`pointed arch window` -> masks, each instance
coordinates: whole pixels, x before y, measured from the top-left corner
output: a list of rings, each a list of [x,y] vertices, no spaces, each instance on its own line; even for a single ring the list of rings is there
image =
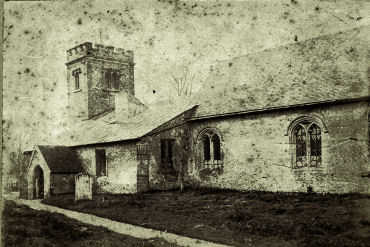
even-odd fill
[[[296,129],[295,131],[296,145],[296,166],[299,167],[303,167],[307,160],[306,161],[307,153],[307,144],[305,128],[303,126],[299,125]]]
[[[311,151],[310,158],[310,165],[316,167],[321,165],[322,149],[321,132],[321,128],[314,123],[309,127],[308,132],[309,132],[310,148],[310,153]]]
[[[211,141],[209,135],[204,135],[203,138],[203,146],[204,160],[207,161],[211,160],[211,144],[210,146]]]
[[[210,169],[219,168],[223,168],[223,165],[221,151],[221,143],[219,134],[215,132],[208,130],[201,134],[202,152],[203,163],[205,168],[212,168]]]
[[[302,121],[297,123],[292,130],[292,135],[293,155],[292,159],[293,161],[293,168],[312,167],[320,167],[322,164],[322,133],[321,129],[318,124],[312,121]]]
[[[221,156],[220,143],[220,139],[218,135],[216,134],[212,135],[213,150],[214,160],[221,160]]]

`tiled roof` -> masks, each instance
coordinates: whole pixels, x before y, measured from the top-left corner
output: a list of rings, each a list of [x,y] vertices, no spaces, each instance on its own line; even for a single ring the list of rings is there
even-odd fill
[[[61,135],[56,141],[58,145],[71,146],[78,146],[101,143],[117,142],[118,141],[138,139],[156,128],[195,106],[189,99],[181,99],[177,100],[163,101],[151,105],[150,107],[137,115],[129,119],[123,123],[115,121],[115,113],[111,112],[99,118],[82,121]]]
[[[193,101],[199,105],[195,118],[237,112],[276,108],[315,102],[341,100],[369,96],[370,76],[370,27],[367,26],[345,32],[324,36],[309,40],[258,52],[229,60],[219,62],[212,70],[202,89],[197,94]]]
[[[82,165],[80,162],[74,149],[62,146],[45,146],[39,145],[38,147],[48,166],[51,172],[58,172],[65,173],[63,172],[72,173],[78,173],[83,171]]]

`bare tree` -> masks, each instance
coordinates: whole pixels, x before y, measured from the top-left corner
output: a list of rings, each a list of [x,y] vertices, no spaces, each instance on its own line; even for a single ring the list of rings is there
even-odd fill
[[[173,81],[173,87],[178,97],[179,96],[191,96],[193,92],[193,88],[194,80],[196,73],[191,73],[189,67],[190,66],[182,66],[178,71],[178,73],[171,71],[170,74]]]
[[[22,163],[22,157],[23,159],[22,152],[28,146],[26,146],[32,138],[32,131],[27,131],[23,123],[16,123],[17,121],[11,118],[6,121],[4,119],[3,134],[5,138],[6,142],[2,144],[6,147],[4,154],[7,156],[10,163],[6,164],[7,168],[7,173],[14,175],[19,175]]]

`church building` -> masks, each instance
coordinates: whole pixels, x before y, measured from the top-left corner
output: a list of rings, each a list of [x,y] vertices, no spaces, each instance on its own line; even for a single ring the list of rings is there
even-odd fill
[[[135,193],[153,190],[168,190],[183,186],[195,188],[203,187],[249,191],[313,192],[324,193],[370,193],[370,100],[370,27],[362,27],[270,49],[219,62],[210,69],[208,79],[194,97],[162,101],[146,106],[135,97],[134,68],[134,53],[130,51],[86,42],[67,51],[67,75],[69,114],[72,124],[69,129],[60,136],[56,143],[35,146],[34,150],[25,154],[27,160],[23,195],[30,199],[75,192],[77,176],[85,175],[91,178],[94,193]]]

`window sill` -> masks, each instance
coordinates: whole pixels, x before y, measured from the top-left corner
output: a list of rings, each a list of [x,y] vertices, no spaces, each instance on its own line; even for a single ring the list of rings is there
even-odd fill
[[[104,88],[103,87],[102,91],[107,92],[121,92],[121,90],[110,89]]]
[[[223,166],[223,161],[221,160],[208,160],[203,162],[203,167],[206,168],[211,169],[222,168]]]
[[[96,175],[97,178],[103,178],[108,177],[108,175]]]
[[[321,166],[322,167],[311,167],[307,166],[305,167],[293,167],[292,170],[295,171],[322,171],[325,169]]]
[[[78,90],[74,90],[73,93],[81,92],[83,90],[81,89],[76,89]]]
[[[214,176],[218,177],[217,176],[222,174],[223,172],[223,168],[221,167],[215,167],[211,168],[205,167],[199,170],[199,175],[202,179],[203,176],[203,178],[209,176]]]

